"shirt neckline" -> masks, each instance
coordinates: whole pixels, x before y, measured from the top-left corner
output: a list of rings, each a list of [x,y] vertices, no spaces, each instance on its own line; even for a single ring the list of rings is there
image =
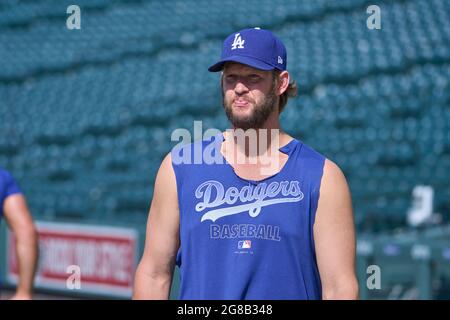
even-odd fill
[[[299,142],[297,139],[293,138],[287,143],[283,146],[279,148],[279,151],[288,155],[288,159],[283,166],[278,172],[274,174],[259,180],[246,179],[240,176],[236,173],[234,168],[227,160],[223,155],[221,151],[221,145],[225,138],[222,132],[218,135],[221,136],[217,139],[218,143],[217,147],[221,158],[222,158],[224,163],[227,167],[231,169],[232,173],[240,180],[248,184],[252,184],[256,185],[262,182],[264,182],[275,177],[283,174],[288,167],[292,161],[293,155],[292,157],[293,151]]]

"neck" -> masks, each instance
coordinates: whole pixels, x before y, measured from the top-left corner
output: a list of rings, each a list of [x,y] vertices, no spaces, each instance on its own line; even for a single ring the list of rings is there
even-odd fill
[[[251,157],[265,155],[269,152],[278,151],[287,135],[283,131],[280,126],[278,113],[272,113],[263,125],[259,128],[252,128],[245,130],[232,126],[232,128],[227,130],[225,137],[229,144],[228,145],[241,154],[245,154],[246,157]]]

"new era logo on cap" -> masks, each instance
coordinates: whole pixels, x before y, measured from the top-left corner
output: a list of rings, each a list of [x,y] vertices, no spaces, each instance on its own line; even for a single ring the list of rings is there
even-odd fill
[[[258,28],[244,29],[230,35],[226,38],[223,44],[222,51],[221,60],[207,69],[212,72],[222,71],[225,62],[235,62],[240,63],[262,70],[272,70],[277,69],[282,71],[286,69],[286,50],[284,45],[281,40],[270,31]]]

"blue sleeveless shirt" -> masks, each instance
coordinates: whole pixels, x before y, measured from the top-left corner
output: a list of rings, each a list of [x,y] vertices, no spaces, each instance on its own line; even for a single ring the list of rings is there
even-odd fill
[[[172,149],[172,164],[176,178],[180,219],[180,245],[177,256],[177,264],[180,269],[180,299],[254,300],[263,299],[321,299],[321,286],[314,248],[313,228],[325,158],[299,140],[294,139],[278,150],[288,155],[288,160],[278,173],[257,182],[240,178],[219,151],[224,136],[220,133],[209,140],[199,141]],[[222,162],[210,164],[195,159],[195,152],[209,149]],[[180,159],[191,159],[190,164]]]
[[[12,176],[9,172],[2,168],[0,168],[0,219],[3,215],[4,200],[11,195],[21,193],[21,191],[18,185]]]

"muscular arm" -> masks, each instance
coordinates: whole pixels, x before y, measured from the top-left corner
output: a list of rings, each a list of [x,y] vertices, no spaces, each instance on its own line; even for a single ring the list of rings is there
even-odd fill
[[[314,233],[317,261],[322,284],[322,299],[358,299],[358,285],[355,273],[355,235],[351,197],[349,189],[345,178],[342,172],[337,165],[330,161],[326,160],[321,184],[319,200],[314,228]]]
[[[175,175],[172,167],[170,154],[168,154],[163,161],[160,167],[156,178],[153,197],[150,210],[147,226],[146,237],[146,241],[143,255],[136,271],[134,286],[133,299],[168,299],[170,290],[177,252],[179,247],[179,214]]]
[[[37,264],[38,256],[38,238],[36,229],[26,203],[24,196],[20,194],[16,194],[8,197],[4,203],[4,216],[9,226],[16,238],[16,254],[18,259],[19,273],[19,280],[16,292],[12,299],[31,299],[33,287],[33,282]]]

